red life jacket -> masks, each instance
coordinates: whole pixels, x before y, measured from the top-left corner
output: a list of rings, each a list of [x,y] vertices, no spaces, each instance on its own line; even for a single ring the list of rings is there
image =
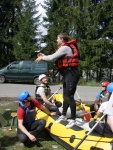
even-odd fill
[[[59,69],[70,67],[78,67],[78,54],[79,56],[78,51],[75,45],[76,44],[76,40],[72,40],[68,42],[62,44],[58,49],[58,51],[60,47],[63,46],[69,46],[72,50],[73,52],[74,53],[69,56],[63,56],[57,59],[56,62],[56,67],[57,71]]]

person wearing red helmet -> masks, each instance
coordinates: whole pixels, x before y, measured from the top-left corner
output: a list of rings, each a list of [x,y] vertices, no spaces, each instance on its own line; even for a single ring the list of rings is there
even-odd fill
[[[108,101],[102,103],[97,112],[97,117],[99,117],[97,118],[102,117],[103,114],[106,114],[102,121],[100,122],[99,123],[94,130],[95,131],[103,135],[103,136],[106,135],[104,136],[108,135],[111,136],[109,135],[113,135],[113,82],[112,82],[107,86],[108,96]],[[92,128],[96,123],[96,121],[94,120],[89,123],[89,127]]]
[[[108,94],[107,87],[109,84],[109,82],[108,81],[104,81],[101,83],[101,88],[103,89],[99,92],[98,93],[96,96],[96,98],[94,102],[94,104],[90,105],[90,112],[92,112],[94,113],[91,113],[92,117],[92,119],[95,115],[95,113],[96,111],[97,112],[99,108],[101,103],[107,101],[108,99]],[[94,111],[95,111],[95,112],[94,112]]]

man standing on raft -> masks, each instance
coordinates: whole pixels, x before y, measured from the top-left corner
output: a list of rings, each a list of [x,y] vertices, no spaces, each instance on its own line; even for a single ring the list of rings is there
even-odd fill
[[[37,63],[42,60],[49,61],[56,60],[56,68],[60,73],[63,77],[63,97],[64,99],[63,104],[63,108],[62,115],[55,121],[58,123],[62,121],[63,121],[67,120],[66,115],[68,107],[70,106],[71,112],[71,118],[70,122],[65,126],[68,128],[69,128],[75,125],[76,111],[76,104],[74,99],[74,95],[76,91],[77,84],[80,76],[78,70],[78,58],[79,56],[78,51],[76,45],[76,40],[73,40],[69,41],[67,34],[63,33],[62,33],[57,36],[57,40],[58,48],[56,52],[52,54],[47,56],[43,54],[39,54],[37,59],[34,61],[37,62]]]

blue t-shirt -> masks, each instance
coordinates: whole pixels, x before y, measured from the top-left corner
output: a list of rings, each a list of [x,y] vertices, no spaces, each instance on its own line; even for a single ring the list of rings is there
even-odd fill
[[[108,93],[103,94],[102,91],[100,92],[98,92],[97,96],[96,94],[96,99],[102,100],[100,99],[102,98],[108,98]]]

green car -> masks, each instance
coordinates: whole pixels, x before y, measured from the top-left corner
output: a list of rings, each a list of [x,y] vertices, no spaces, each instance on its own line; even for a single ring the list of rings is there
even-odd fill
[[[38,76],[41,74],[44,74],[49,75],[48,72],[49,71],[48,67],[48,63],[45,61],[41,61],[38,63],[33,62],[35,61],[23,60],[21,61],[17,61],[13,62],[7,66],[1,69],[0,70],[0,83],[2,83],[10,81],[18,81],[31,82],[37,85],[38,84],[39,84]]]

